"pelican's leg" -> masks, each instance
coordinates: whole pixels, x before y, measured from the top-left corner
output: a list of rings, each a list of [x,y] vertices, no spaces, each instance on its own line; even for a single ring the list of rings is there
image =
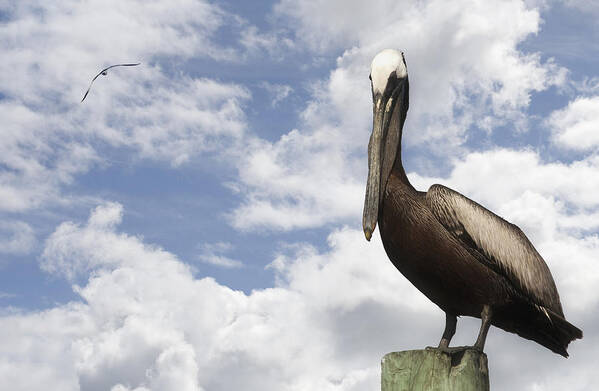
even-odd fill
[[[450,342],[456,331],[457,317],[446,312],[446,323],[444,332],[438,346],[439,349],[446,350],[448,347]]]
[[[483,350],[487,335],[490,326],[490,322],[492,315],[492,311],[490,305],[484,305],[481,314],[481,318],[482,322],[478,337],[474,347],[482,352]]]

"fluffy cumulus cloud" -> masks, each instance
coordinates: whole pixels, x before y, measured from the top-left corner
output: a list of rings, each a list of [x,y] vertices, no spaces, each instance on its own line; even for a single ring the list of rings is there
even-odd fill
[[[467,127],[475,119],[480,126],[490,121],[479,110],[491,108],[496,116],[512,114],[529,103],[530,93],[565,81],[565,71],[551,62],[541,62],[538,54],[524,54],[516,46],[529,36],[538,32],[540,24],[539,9],[517,0],[482,2],[467,0],[450,3],[434,0],[423,2],[379,2],[375,5],[353,1],[350,5],[316,0],[303,2],[282,1],[278,8],[280,13],[291,18],[297,25],[297,37],[310,45],[317,45],[323,50],[334,50],[340,47],[353,47],[353,51],[344,53],[344,57],[361,69],[361,73],[353,73],[352,77],[364,77],[369,62],[377,51],[389,47],[405,51],[412,84],[415,88],[411,92],[412,114],[425,136],[432,137],[438,130],[438,121],[446,127],[448,123]],[[457,113],[463,110],[475,118],[464,117]],[[347,13],[337,11],[344,9]]]
[[[566,71],[551,60],[541,61],[540,54],[520,52],[517,46],[540,29],[539,10],[521,1],[503,1],[479,2],[467,0],[450,3],[433,0],[425,2],[379,2],[375,3],[315,1],[297,2],[283,1],[275,7],[278,17],[294,26],[299,41],[319,53],[340,52],[336,66],[327,79],[312,86],[312,98],[302,114],[300,128],[291,130],[274,143],[259,141],[240,162],[240,186],[247,195],[246,202],[233,213],[234,226],[245,228],[261,225],[283,229],[318,226],[329,222],[355,218],[360,208],[361,185],[365,177],[365,163],[358,164],[365,156],[371,117],[371,98],[368,77],[370,61],[379,50],[389,47],[403,49],[406,55],[411,86],[410,107],[405,133],[406,145],[411,146],[426,144],[431,151],[443,157],[462,152],[460,148],[467,139],[466,133],[491,132],[500,125],[508,123],[522,131],[527,130],[527,120],[523,113],[527,109],[531,94],[565,82]]]
[[[239,178],[234,189],[245,195],[245,201],[230,214],[235,227],[246,229],[256,226],[287,230],[298,228],[314,227],[333,222],[346,221],[355,217],[363,201],[363,180],[366,174],[365,163],[358,158],[363,157],[368,138],[368,125],[371,120],[365,113],[370,113],[367,73],[353,77],[360,69],[353,64],[352,72],[344,67],[338,67],[326,81],[314,83],[311,87],[313,96],[300,116],[301,128],[291,130],[274,142],[253,138],[238,161]],[[354,91],[365,91],[365,94],[355,94]]]
[[[402,281],[388,262],[366,263],[365,258],[383,259],[382,246],[367,246],[364,241],[355,240],[359,232],[342,229],[329,237],[330,253],[321,254],[309,246],[298,246],[277,257],[271,266],[280,276],[278,286],[247,294],[233,291],[209,278],[196,279],[188,267],[173,255],[138,238],[117,231],[122,215],[122,205],[112,203],[96,207],[85,225],[65,221],[47,240],[41,266],[50,273],[72,279],[89,275],[83,286],[74,286],[84,303],[73,303],[38,313],[4,313],[0,324],[3,345],[11,354],[1,358],[0,371],[16,391],[42,385],[59,389],[120,390],[128,389],[171,390],[231,389],[242,385],[248,389],[289,390],[312,388],[336,390],[356,390],[378,382],[377,362],[386,341],[378,336],[369,342],[357,340],[360,332],[376,330],[392,333],[396,324],[411,324],[401,312],[420,313],[425,320],[436,313],[410,285]],[[353,326],[365,311],[371,318],[357,330]],[[362,349],[352,349],[358,343]]]
[[[564,147],[582,151],[586,151],[596,149],[599,145],[599,96],[591,97],[580,97],[572,101],[563,109],[553,112],[547,121],[547,125],[552,128],[554,136],[555,143]]]
[[[271,288],[255,290],[250,294],[232,290],[209,278],[196,278],[189,267],[174,255],[139,238],[119,231],[123,210],[121,204],[109,203],[96,207],[85,224],[66,222],[57,227],[46,243],[42,261],[43,268],[54,275],[84,281],[73,287],[83,300],[39,312],[4,311],[0,318],[0,342],[7,353],[0,356],[0,374],[16,391],[47,388],[67,390],[228,390],[240,387],[252,390],[360,390],[377,388],[380,374],[379,359],[390,347],[415,348],[436,343],[443,327],[444,315],[401,276],[387,260],[378,237],[368,244],[359,231],[346,228],[334,231],[328,238],[328,249],[321,253],[306,243],[285,247],[269,266],[277,274],[277,284]],[[518,385],[523,389],[558,390],[567,375],[571,389],[589,389],[592,385],[590,365],[596,334],[587,335],[585,342],[572,345],[572,358],[565,360],[534,344],[493,329],[489,337],[492,381],[496,388],[508,388],[513,381],[512,373],[518,373]],[[597,303],[583,307],[569,306],[570,300],[565,303],[568,316],[583,328],[596,321]],[[471,343],[476,334],[478,323],[461,320],[456,340]],[[583,254],[575,243],[565,263]],[[596,287],[599,276],[578,282]],[[521,360],[500,360],[517,355]]]
[[[329,128],[306,136],[298,130],[291,131],[274,144],[264,140],[255,140],[247,155],[240,162],[239,172],[241,181],[235,189],[245,195],[246,199],[243,204],[231,213],[232,222],[237,228],[246,229],[257,226],[278,230],[321,226],[332,221],[345,219],[349,216],[354,216],[356,208],[360,208],[363,196],[362,185],[354,172],[348,170],[345,151],[339,150],[332,140],[339,140],[339,144],[344,144],[341,137],[342,130],[335,128]],[[365,170],[354,167],[359,173]]]
[[[599,167],[599,156],[591,155],[581,160],[575,161],[568,164],[559,162],[544,162],[536,151],[524,150],[496,149],[482,152],[473,152],[460,159],[455,159],[453,171],[447,179],[439,179],[447,182],[460,191],[479,201],[492,209],[498,209],[507,201],[522,197],[525,191],[531,191],[547,196],[552,196],[561,201],[567,203],[569,215],[577,211],[571,209],[577,207],[578,211],[589,212],[599,207],[599,200],[593,195],[599,187],[599,178],[596,174]]]

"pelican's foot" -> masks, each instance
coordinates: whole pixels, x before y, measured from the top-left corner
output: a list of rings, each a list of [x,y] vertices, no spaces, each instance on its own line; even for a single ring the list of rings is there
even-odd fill
[[[430,346],[425,348],[428,350],[437,350],[446,353],[446,354],[451,355],[458,353],[462,353],[466,351],[467,350],[475,350],[480,352],[484,352],[479,347],[475,346],[461,346],[449,347],[445,346],[433,347]]]

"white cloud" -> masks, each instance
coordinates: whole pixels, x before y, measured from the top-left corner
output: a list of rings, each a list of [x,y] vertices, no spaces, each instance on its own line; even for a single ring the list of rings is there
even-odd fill
[[[239,159],[239,190],[245,194],[245,202],[231,213],[233,226],[244,229],[258,226],[285,230],[319,226],[329,223],[354,221],[362,207],[366,167],[365,155],[371,123],[371,97],[368,76],[370,60],[378,51],[387,47],[397,47],[405,50],[410,78],[410,108],[404,134],[404,149],[425,143],[428,150],[445,158],[463,154],[466,132],[489,131],[508,121],[525,130],[527,120],[523,113],[528,106],[531,93],[564,83],[566,70],[555,65],[552,59],[542,63],[539,55],[519,52],[518,45],[528,37],[538,32],[540,21],[539,12],[520,1],[496,1],[481,3],[466,0],[450,3],[433,0],[426,2],[379,2],[375,3],[315,1],[297,2],[283,1],[275,8],[279,19],[295,27],[297,38],[318,53],[353,46],[342,53],[328,79],[313,85],[311,99],[302,113],[300,126],[290,131],[275,142],[255,141]]]
[[[525,150],[519,151],[507,149],[497,149],[484,152],[473,152],[458,160],[454,161],[454,167],[450,176],[446,181],[461,192],[489,207],[496,210],[501,208],[504,203],[519,198],[527,190],[537,192],[545,196],[552,196],[581,210],[589,210],[599,206],[599,200],[594,196],[599,188],[599,178],[596,174],[599,169],[599,156],[591,155],[582,160],[572,162],[568,164],[559,162],[543,162],[536,152]]]
[[[25,254],[31,251],[35,243],[35,234],[31,226],[24,222],[20,221],[0,221],[0,253],[21,254]]]
[[[570,80],[571,88],[571,93],[579,94],[584,96],[588,96],[597,95],[599,92],[599,77],[591,77],[585,76],[580,80]]]
[[[1,162],[9,169],[0,173],[0,180],[4,185],[0,195],[3,201],[1,208],[11,211],[25,210],[57,198],[61,187],[72,182],[74,175],[84,172],[102,161],[96,149],[104,147],[125,148],[141,157],[166,161],[174,165],[179,165],[204,152],[215,151],[239,142],[245,132],[245,117],[241,104],[250,97],[248,91],[237,85],[220,83],[207,79],[182,78],[178,80],[168,80],[158,68],[145,67],[135,74],[109,76],[112,84],[97,85],[93,93],[82,105],[71,108],[69,114],[35,112],[10,100],[0,101],[0,112],[6,112],[5,141],[0,148],[3,152]]]
[[[0,210],[21,211],[37,206],[49,199],[57,198],[57,189],[59,185],[70,182],[75,174],[88,169],[91,164],[98,160],[95,151],[84,143],[75,142],[62,134],[48,131],[61,125],[62,119],[56,115],[46,116],[12,100],[0,100],[0,114],[4,120],[4,125],[0,130],[3,140],[0,144],[0,163],[3,167],[0,173]]]
[[[280,61],[284,59],[284,54],[286,50],[295,48],[295,42],[287,37],[284,31],[279,31],[264,33],[259,31],[257,27],[252,25],[248,25],[241,30],[240,43],[248,50],[248,54],[252,54],[255,55],[265,51],[272,60],[276,61]]]
[[[287,230],[297,228],[314,227],[336,220],[343,220],[355,215],[355,211],[361,207],[363,195],[362,186],[345,165],[345,151],[339,150],[331,140],[338,140],[341,145],[339,129],[324,130],[307,136],[296,130],[292,131],[273,144],[265,141],[256,141],[248,150],[248,154],[239,161],[239,173],[242,187],[247,194],[245,202],[231,214],[232,223],[238,228],[245,229],[257,226],[273,229]]]
[[[291,92],[293,92],[293,88],[291,86],[283,84],[270,83],[265,81],[259,85],[266,90],[271,96],[271,106],[274,107],[278,105],[281,101],[288,97]]]
[[[115,203],[106,203],[106,204],[96,207],[91,214],[88,222],[88,226],[93,229],[100,230],[112,230],[116,226],[120,224],[122,220],[123,210],[122,205]]]
[[[437,138],[448,136],[447,124],[467,125],[474,121],[484,124],[484,112],[490,108],[496,116],[495,122],[507,115],[510,119],[519,119],[518,110],[528,105],[531,91],[542,90],[553,84],[562,84],[565,80],[565,70],[556,66],[550,61],[543,64],[537,54],[526,54],[518,51],[517,45],[529,36],[538,32],[540,21],[538,9],[521,1],[496,1],[481,3],[468,0],[450,3],[435,0],[424,2],[379,2],[372,4],[357,1],[339,2],[315,1],[300,2],[282,1],[276,10],[296,24],[297,38],[316,48],[324,50],[353,47],[342,56],[345,61],[359,62],[362,72],[352,76],[363,78],[367,73],[367,67],[375,53],[386,47],[398,48],[405,51],[412,85],[412,116],[418,118],[417,124],[423,136],[431,137],[437,132]],[[470,113],[460,118],[458,112],[463,111]],[[463,133],[456,131],[453,137],[462,137]]]
[[[437,342],[443,329],[443,314],[396,271],[386,257],[377,234],[369,244],[360,231],[346,228],[333,232],[328,239],[328,249],[321,253],[305,243],[284,248],[271,265],[277,276],[276,287],[255,290],[249,295],[229,289],[209,278],[195,279],[187,266],[170,253],[116,230],[123,208],[117,204],[106,204],[93,210],[86,224],[62,223],[47,241],[42,265],[53,273],[69,277],[76,271],[89,278],[83,286],[75,288],[84,303],[71,303],[41,312],[6,312],[0,316],[0,376],[8,380],[14,390],[59,388],[66,390],[228,390],[243,386],[251,390],[297,390],[312,389],[342,391],[378,388],[381,356],[392,349],[420,348]],[[592,388],[597,380],[590,377],[592,362],[587,356],[594,354],[593,338],[572,344],[572,357],[567,361],[530,342],[492,329],[488,342],[492,382],[496,388],[527,388],[543,379],[543,390],[556,390],[564,375],[576,379],[577,389]],[[593,320],[597,303],[586,303],[590,306],[568,306],[565,311],[585,329]],[[478,322],[461,319],[455,343],[472,343],[477,332]],[[567,252],[571,257],[581,255],[579,245],[575,243]],[[558,269],[558,286],[568,268]],[[596,286],[596,281],[589,277],[580,284]],[[523,359],[515,361],[501,359],[515,355]],[[564,284],[564,290],[576,289],[587,290]]]
[[[98,129],[98,133],[117,146],[128,146],[139,151],[140,156],[168,161],[173,165],[178,165],[203,152],[218,150],[235,144],[244,134],[246,126],[242,103],[251,96],[246,89],[238,85],[221,83],[208,79],[199,79],[183,78],[179,80],[170,80],[163,75],[152,72],[149,77],[160,81],[155,85],[151,82],[151,89],[137,89],[131,84],[129,91],[136,91],[136,98],[124,97],[127,86],[123,86],[123,98],[134,101],[136,105],[116,107],[109,105],[98,114],[102,124],[109,124],[113,121],[119,121],[118,135],[112,135],[115,130],[110,127]]]
[[[243,263],[240,261],[223,255],[221,254],[229,251],[233,248],[232,244],[227,242],[218,242],[216,243],[206,243],[201,246],[202,252],[199,256],[199,260],[203,262],[226,268],[236,268],[243,267]]]
[[[599,96],[591,97],[579,97],[572,101],[564,109],[553,111],[545,124],[552,129],[555,144],[565,147],[583,151],[595,149],[599,146]]]
[[[244,134],[246,125],[243,106],[250,96],[248,90],[238,85],[205,78],[193,78],[180,71],[171,76],[158,64],[166,55],[180,62],[191,57],[238,61],[233,49],[216,45],[212,42],[214,34],[233,17],[216,6],[202,1],[180,0],[168,4],[133,1],[94,1],[83,2],[67,1],[52,5],[37,1],[20,2],[7,10],[0,34],[0,52],[5,60],[0,63],[0,115],[3,119],[0,150],[0,209],[7,211],[25,211],[52,202],[68,202],[60,198],[62,189],[71,183],[76,175],[86,172],[98,164],[109,164],[110,159],[103,159],[107,151],[133,152],[131,160],[146,158],[166,161],[175,167],[205,152],[216,151],[236,143]],[[85,102],[79,103],[91,79],[103,67],[114,63],[142,61],[139,67],[111,69],[108,76],[97,79]]]
[[[365,357],[359,352],[351,352],[346,345],[357,331],[338,318],[357,321],[361,311],[369,311],[373,317],[401,321],[397,311],[388,311],[407,300],[409,310],[431,315],[431,305],[418,306],[425,301],[412,287],[401,279],[388,262],[364,263],[364,258],[384,256],[381,246],[368,246],[365,241],[354,240],[362,233],[345,229],[330,237],[331,253],[319,254],[309,247],[278,257],[281,286],[255,291],[250,295],[233,291],[208,279],[195,280],[188,267],[171,254],[148,244],[135,237],[114,231],[123,211],[119,204],[106,204],[93,210],[87,224],[62,223],[47,241],[42,262],[43,269],[67,277],[90,275],[85,286],[75,288],[86,303],[58,307],[48,312],[25,314],[10,314],[0,318],[1,339],[7,336],[14,338],[13,344],[2,344],[12,355],[0,372],[10,369],[15,390],[46,381],[46,386],[63,385],[63,389],[76,389],[76,383],[85,389],[131,389],[145,387],[152,390],[207,389],[230,389],[243,384],[250,389],[289,390],[311,388],[338,390],[362,389],[365,385],[376,383],[378,361],[384,340],[377,338],[362,346],[370,352]],[[364,327],[391,331],[389,322],[363,324],[360,330],[365,331]],[[46,371],[30,373],[35,358],[48,361],[41,366]],[[16,337],[19,330],[33,334],[28,341]],[[73,323],[60,335],[54,335],[68,322]],[[70,362],[60,366],[56,364],[58,356]],[[43,341],[51,335],[54,341],[47,347]],[[31,348],[44,350],[38,355],[31,355]],[[3,328],[21,325],[6,334]],[[48,327],[34,327],[41,323],[49,323]],[[323,270],[323,275],[316,274],[314,268]]]

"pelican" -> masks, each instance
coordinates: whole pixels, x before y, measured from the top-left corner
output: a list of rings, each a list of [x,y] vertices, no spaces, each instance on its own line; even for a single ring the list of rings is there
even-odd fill
[[[447,352],[473,347],[482,353],[490,324],[533,341],[567,358],[567,346],[574,339],[582,338],[582,331],[565,320],[559,296],[552,275],[543,259],[520,229],[482,206],[450,188],[437,184],[432,185],[427,192],[417,191],[410,183],[403,167],[401,156],[401,137],[408,109],[409,86],[407,68],[403,52],[387,49],[376,55],[372,62],[370,75],[373,101],[373,128],[368,147],[368,175],[363,215],[363,228],[366,238],[369,242],[377,223],[384,248],[392,263],[410,282],[446,313],[446,323],[438,348]],[[476,341],[472,347],[450,348],[449,343],[455,333],[458,315],[481,318],[481,327]]]
[[[88,94],[94,81],[101,75],[106,76],[108,70],[115,67],[126,66],[136,66],[142,64],[140,63],[127,63],[123,64],[117,64],[107,67],[102,70],[94,77],[90,83],[90,84],[81,101],[81,103],[82,103]]]

